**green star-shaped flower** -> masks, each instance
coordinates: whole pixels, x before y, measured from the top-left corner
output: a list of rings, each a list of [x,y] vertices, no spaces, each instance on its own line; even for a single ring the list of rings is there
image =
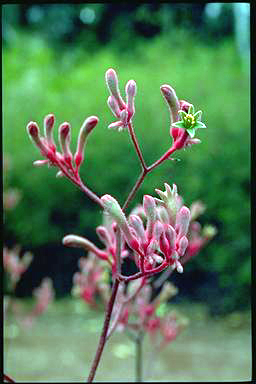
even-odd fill
[[[202,115],[202,111],[198,111],[195,113],[194,107],[192,104],[189,108],[188,113],[182,110],[178,111],[180,115],[182,120],[176,122],[172,124],[172,126],[185,129],[188,133],[192,139],[195,135],[195,131],[199,128],[206,128],[206,125],[200,121]]]

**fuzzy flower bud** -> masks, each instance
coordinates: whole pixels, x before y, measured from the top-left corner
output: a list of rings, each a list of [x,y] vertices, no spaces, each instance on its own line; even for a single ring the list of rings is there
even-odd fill
[[[63,155],[64,153],[65,160],[70,160],[72,159],[72,155],[70,151],[69,145],[70,141],[70,135],[71,127],[69,123],[65,122],[59,126],[59,142],[62,149]]]
[[[180,257],[182,257],[184,254],[187,248],[188,244],[188,240],[186,236],[184,236],[180,239],[179,243],[179,247],[178,252]]]
[[[53,135],[53,128],[55,119],[53,114],[48,114],[44,119],[44,130],[45,136],[49,145],[52,148],[50,149],[56,150],[56,146],[54,142]]]
[[[130,228],[129,228],[127,220],[118,202],[110,195],[105,195],[101,197],[101,198],[104,208],[105,211],[110,214],[110,215],[117,223],[121,229],[129,246],[133,249],[138,250],[139,248],[139,242],[131,232]]]
[[[109,96],[107,101],[108,105],[115,117],[119,118],[120,117],[120,113],[121,111],[115,98],[111,95],[112,96]]]
[[[126,85],[126,95],[127,97],[126,102],[128,110],[130,116],[131,118],[134,114],[135,113],[134,100],[136,93],[136,83],[134,80],[130,80]]]
[[[40,137],[40,131],[38,126],[36,122],[30,121],[27,126],[27,131],[29,135],[29,136],[34,143],[41,151],[43,155],[46,155],[48,151],[46,147],[43,143]]]
[[[107,260],[105,259],[109,259],[104,251],[102,251],[87,239],[76,235],[68,235],[63,238],[63,245],[73,247],[83,248],[88,251],[90,251],[95,254],[102,259]]]
[[[170,116],[171,124],[179,120],[178,112],[180,108],[179,102],[175,92],[173,88],[170,86],[165,84],[160,87],[160,89],[169,107],[170,111]]]
[[[77,143],[77,149],[74,158],[75,163],[78,169],[84,159],[84,150],[87,138],[90,133],[94,128],[97,124],[99,120],[98,117],[94,116],[90,116],[85,120],[80,129],[80,130]]]
[[[165,231],[165,235],[167,239],[167,240],[169,243],[169,245],[171,249],[174,248],[176,237],[176,233],[174,229],[171,225],[167,225]]]
[[[145,243],[146,239],[145,232],[142,220],[141,219],[138,215],[130,215],[129,217],[129,221],[130,225],[135,231],[138,237],[142,242],[143,243]]]
[[[156,205],[155,200],[152,196],[148,195],[144,195],[143,201],[143,205],[146,215],[150,220],[150,221],[155,222],[157,213],[156,209]]]
[[[183,206],[179,211],[177,214],[176,219],[176,224],[175,228],[177,233],[178,233],[178,238],[180,239],[181,237],[186,235],[188,230],[190,219],[190,209],[185,206]]]
[[[110,92],[114,97],[116,100],[120,109],[121,109],[125,108],[125,104],[121,97],[118,85],[118,78],[116,72],[115,73],[114,69],[111,68],[106,72],[105,79],[106,77],[106,82]]]

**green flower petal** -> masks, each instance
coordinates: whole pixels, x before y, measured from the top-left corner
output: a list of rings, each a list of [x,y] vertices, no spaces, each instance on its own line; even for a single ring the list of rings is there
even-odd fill
[[[188,129],[187,130],[187,131],[190,137],[193,138],[195,135],[195,128],[190,128]]]
[[[195,109],[194,111],[194,106],[195,105],[191,104],[188,110],[188,114],[190,114],[194,115]]]
[[[202,112],[200,109],[199,111],[197,111],[194,115],[195,120],[198,121],[196,120],[201,120]]]
[[[197,121],[196,125],[193,127],[197,129],[200,128],[206,128],[206,125],[203,123],[199,121]]]
[[[183,121],[179,121],[172,124],[173,127],[181,128],[185,128],[184,122]]]
[[[187,114],[185,111],[181,110],[178,111],[178,112],[183,120],[184,116],[185,118]]]

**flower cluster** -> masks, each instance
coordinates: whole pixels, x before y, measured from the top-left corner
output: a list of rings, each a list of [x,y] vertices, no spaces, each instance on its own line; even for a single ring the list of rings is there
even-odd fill
[[[75,273],[73,277],[73,283],[72,294],[77,297],[81,298],[83,300],[93,308],[97,308],[97,297],[99,296],[106,306],[108,300],[110,296],[110,288],[108,282],[108,273],[105,267],[101,261],[97,257],[94,252],[89,252],[86,258],[82,256],[79,260],[79,267],[80,271]]]
[[[178,290],[174,285],[166,281],[160,292],[152,300],[152,288],[144,278],[129,283],[128,289],[125,294],[124,289],[119,291],[115,306],[113,310],[113,317],[112,332],[114,327],[120,331],[127,331],[135,335],[148,333],[152,341],[156,346],[163,347],[165,346],[176,338],[188,323],[186,319],[179,315],[174,311],[170,311],[167,302],[170,298],[177,294]]]
[[[187,232],[189,227],[190,217],[190,211],[186,206],[182,205],[182,201],[177,192],[176,185],[173,185],[173,189],[165,182],[166,192],[155,189],[161,199],[157,199],[149,195],[145,195],[143,201],[143,207],[146,221],[145,226],[142,219],[139,214],[131,214],[127,220],[118,203],[111,195],[104,195],[101,199],[103,203],[105,211],[116,221],[122,232],[124,238],[128,245],[134,252],[135,261],[141,272],[146,273],[151,271],[160,264],[165,269],[168,265],[173,269],[177,269],[178,272],[182,272],[183,268],[179,260],[184,254],[188,245]]]
[[[122,98],[119,90],[118,79],[117,75],[114,69],[109,69],[106,73],[106,81],[108,88],[110,92],[110,95],[107,102],[109,107],[114,115],[119,121],[110,124],[108,128],[116,129],[120,131],[127,127],[135,113],[134,101],[136,93],[136,82],[133,80],[129,80],[126,85],[125,89],[126,97],[126,103]]]
[[[71,125],[67,122],[62,123],[59,127],[58,134],[59,143],[61,148],[61,153],[57,151],[53,136],[53,131],[55,119],[54,114],[49,114],[44,119],[44,137],[41,136],[38,124],[32,121],[27,125],[27,130],[30,137],[33,142],[39,149],[42,156],[46,158],[46,159],[34,161],[34,166],[41,166],[47,164],[50,166],[57,166],[60,170],[57,174],[57,176],[62,176],[64,175],[79,179],[78,175],[80,166],[84,159],[84,151],[88,136],[93,129],[97,124],[99,120],[96,116],[91,116],[86,119],[81,127],[77,142],[77,148],[74,157],[70,150],[71,130]]]
[[[13,249],[9,249],[6,247],[3,248],[3,265],[4,269],[8,274],[10,278],[11,286],[14,287],[20,279],[22,275],[27,270],[33,259],[33,255],[29,252],[25,252],[21,258],[20,255],[20,250],[21,250],[19,245],[16,245]]]

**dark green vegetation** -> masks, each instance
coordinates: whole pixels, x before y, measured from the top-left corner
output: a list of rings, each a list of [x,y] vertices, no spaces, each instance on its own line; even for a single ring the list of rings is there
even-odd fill
[[[176,89],[178,97],[192,102],[197,110],[202,108],[207,130],[199,130],[197,135],[203,143],[176,154],[181,162],[167,162],[148,176],[132,205],[141,201],[143,194],[154,194],[154,188],[163,188],[164,182],[175,183],[188,206],[195,200],[201,199],[208,207],[202,218],[201,224],[210,223],[216,225],[219,235],[187,266],[183,279],[191,273],[197,276],[210,273],[217,277],[217,287],[210,296],[201,294],[200,298],[208,301],[216,299],[215,306],[216,311],[245,307],[249,303],[250,285],[250,108],[248,71],[243,69],[232,39],[226,40],[213,48],[194,40],[193,35],[177,32],[175,41],[159,37],[151,41],[138,41],[131,51],[102,48],[90,53],[77,44],[64,50],[50,48],[44,40],[33,34],[19,33],[11,45],[3,50],[3,137],[4,153],[10,155],[13,167],[6,176],[5,185],[19,188],[22,192],[22,200],[15,209],[6,213],[5,238],[7,243],[19,243],[28,248],[43,246],[49,243],[60,244],[63,236],[69,233],[84,235],[95,241],[95,228],[101,221],[101,212],[75,187],[65,180],[55,178],[56,170],[45,168],[35,169],[31,161],[41,158],[39,152],[31,143],[24,128],[31,119],[42,125],[43,117],[49,113],[54,113],[57,121],[55,133],[57,139],[57,125],[66,120],[72,124],[72,149],[76,148],[76,141],[80,126],[88,115],[97,115],[101,121],[90,137],[81,173],[86,184],[99,195],[111,194],[122,203],[127,196],[139,173],[139,165],[127,133],[118,133],[107,129],[108,124],[114,120],[106,104],[108,94],[103,76],[110,66],[117,70],[122,90],[129,79],[137,81],[138,90],[136,101],[135,129],[147,163],[151,164],[171,145],[168,111],[159,90],[161,84],[168,83]],[[75,260],[69,259],[73,269]]]

